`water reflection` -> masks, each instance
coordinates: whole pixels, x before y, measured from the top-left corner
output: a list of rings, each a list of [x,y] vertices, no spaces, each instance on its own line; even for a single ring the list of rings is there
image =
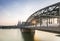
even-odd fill
[[[24,40],[25,41],[34,41],[34,32],[22,32],[22,36]]]
[[[56,36],[60,37],[60,34],[56,35]]]
[[[0,41],[24,41],[21,34],[20,29],[0,29]]]
[[[0,29],[0,41],[60,41],[60,34],[58,34],[47,32],[42,31],[38,30],[35,30],[35,33],[31,32],[21,32],[20,29]],[[58,36],[59,36],[59,37],[58,38]]]

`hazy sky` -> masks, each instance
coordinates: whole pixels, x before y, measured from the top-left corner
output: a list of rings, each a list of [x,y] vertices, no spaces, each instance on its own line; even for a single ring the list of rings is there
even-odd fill
[[[38,10],[45,7],[55,3],[60,2],[60,0],[0,0],[0,25],[14,25],[18,23],[18,21],[26,21],[29,16]]]

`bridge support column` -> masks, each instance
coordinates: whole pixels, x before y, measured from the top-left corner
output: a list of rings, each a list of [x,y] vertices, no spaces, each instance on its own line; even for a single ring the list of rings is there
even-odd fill
[[[48,26],[48,17],[47,19],[47,28]]]
[[[42,18],[39,17],[39,22],[41,28],[42,21]]]
[[[60,15],[60,4],[59,6],[59,17]],[[59,27],[60,25],[60,17],[58,18],[59,22]]]

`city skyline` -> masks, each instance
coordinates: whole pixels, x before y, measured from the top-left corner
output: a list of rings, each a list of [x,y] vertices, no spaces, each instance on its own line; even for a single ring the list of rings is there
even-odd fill
[[[14,25],[18,23],[18,21],[26,21],[30,15],[37,11],[38,10],[50,5],[55,3],[60,2],[60,0],[56,1],[58,0],[45,0],[47,1],[41,0],[0,0],[0,25]]]

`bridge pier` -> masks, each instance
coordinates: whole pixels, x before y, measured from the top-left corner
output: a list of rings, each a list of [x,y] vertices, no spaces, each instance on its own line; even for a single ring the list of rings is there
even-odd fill
[[[28,32],[35,33],[35,30],[29,29],[23,28],[25,29],[20,29],[22,33],[23,32]]]

